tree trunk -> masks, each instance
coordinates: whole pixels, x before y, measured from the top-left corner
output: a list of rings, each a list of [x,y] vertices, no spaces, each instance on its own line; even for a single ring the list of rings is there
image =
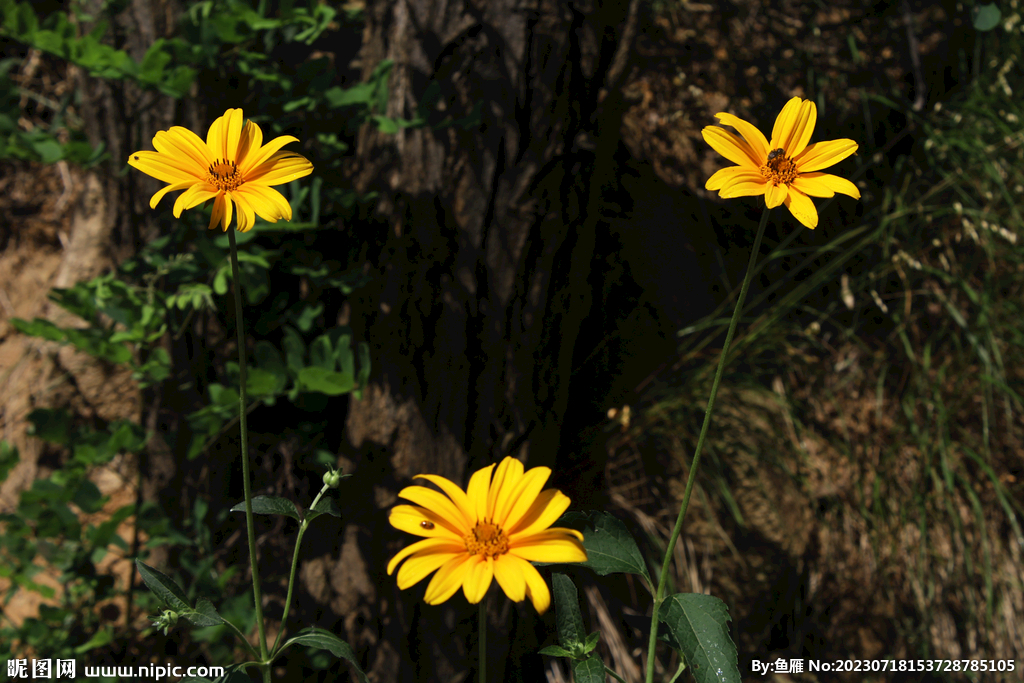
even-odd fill
[[[429,125],[382,134],[368,127],[359,138],[356,189],[379,192],[378,211],[388,235],[372,261],[374,280],[352,300],[352,320],[357,336],[370,342],[374,368],[363,400],[352,400],[346,424],[356,469],[371,460],[384,471],[389,490],[379,502],[385,510],[398,501],[395,495],[416,473],[434,472],[464,485],[470,472],[512,454],[536,465],[554,466],[564,440],[573,370],[597,348],[602,338],[579,338],[605,286],[593,265],[598,237],[608,232],[609,195],[617,188],[614,166],[623,107],[619,88],[635,22],[636,2],[444,3],[382,0],[368,4],[362,69],[368,76],[383,59],[393,60],[387,116],[410,120],[425,114]],[[475,613],[459,594],[442,608],[422,606],[422,585],[401,594],[382,570],[390,556],[409,540],[388,527],[383,513],[368,542],[387,604],[381,617],[385,633],[371,668],[380,680],[456,680],[476,663],[475,650],[459,650],[453,625]],[[492,668],[509,658],[509,642],[492,637]],[[423,112],[419,99],[431,87],[441,89],[438,104]],[[508,623],[493,626],[507,634]]]

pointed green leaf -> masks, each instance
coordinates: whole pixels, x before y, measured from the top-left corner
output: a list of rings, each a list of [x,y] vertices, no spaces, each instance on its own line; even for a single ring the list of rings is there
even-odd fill
[[[332,371],[327,371],[317,367],[304,367],[298,373],[299,382],[305,390],[318,392],[332,396],[339,395],[351,392],[354,386],[353,378],[351,374]]]
[[[197,601],[196,609],[182,614],[190,623],[198,627],[204,627],[215,626],[226,623],[214,606],[208,599],[200,597]]]
[[[605,683],[606,679],[604,664],[598,655],[594,654],[584,660],[578,660],[573,663],[572,671],[575,683]]]
[[[292,372],[297,374],[304,366],[305,345],[302,336],[293,328],[285,325],[284,329],[283,344],[287,365]]]
[[[661,609],[661,621],[668,627],[670,639],[678,644],[692,674],[697,683],[740,683],[741,679],[738,667],[737,648],[730,637],[727,623],[730,619],[727,607],[723,601],[713,596],[700,594],[675,594],[667,598]]]
[[[329,337],[327,334],[316,337],[310,345],[310,362],[319,369],[328,371],[332,371],[336,369],[335,358],[335,353]]]
[[[292,501],[284,498],[272,496],[257,496],[252,499],[252,509],[254,514],[282,515],[301,521],[303,514]],[[231,511],[241,512],[245,512],[245,504],[244,500],[231,508]]]
[[[309,520],[313,519],[321,514],[327,514],[341,519],[341,513],[334,499],[325,496],[321,498],[311,510],[307,514]],[[342,475],[343,478],[353,475]]]
[[[362,683],[369,683],[369,680],[359,666],[359,662],[349,645],[333,634],[327,631],[313,627],[299,632],[285,643],[284,647],[295,644],[327,650],[337,657],[346,659],[359,676]]]
[[[167,604],[174,611],[183,613],[192,610],[184,591],[174,580],[154,568],[150,567],[139,560],[135,561],[140,574],[149,589]]]
[[[582,643],[586,635],[582,617],[579,605],[577,589],[569,577],[560,573],[552,573],[552,592],[554,600],[556,613],[556,628],[560,643],[563,647],[571,649]]]

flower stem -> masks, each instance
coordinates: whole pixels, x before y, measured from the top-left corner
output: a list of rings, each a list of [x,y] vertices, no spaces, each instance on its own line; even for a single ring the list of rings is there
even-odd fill
[[[486,683],[486,640],[487,626],[486,603],[486,595],[479,603],[478,617],[479,621],[479,634],[478,638],[479,644],[479,675],[478,679],[479,683]]]
[[[269,683],[270,673],[267,642],[262,607],[262,602],[257,560],[248,454],[247,414],[246,407],[246,348],[243,327],[243,313],[240,290],[241,286],[240,282],[236,241],[233,228],[228,228],[233,282],[237,340],[239,356],[239,410],[243,480],[248,545],[252,576],[256,618],[258,628],[261,660],[260,665],[265,683]]]
[[[670,538],[662,566],[653,608],[646,672],[646,683],[653,683],[655,655],[660,607],[665,598],[664,594],[667,582],[670,561],[673,555],[674,547],[680,533],[698,468],[703,444],[707,433],[719,385],[728,356],[729,347],[733,338],[752,276],[771,209],[765,207],[754,242],[745,275],[729,326],[709,398],[702,426],[689,472],[686,487],[677,520]]]
[[[282,614],[282,624],[270,653],[275,654],[279,651],[279,644],[286,631],[285,625],[291,604],[299,555],[303,537],[310,523],[309,511],[313,511],[321,498],[331,487],[325,484],[314,499],[306,515],[300,524],[292,559],[285,604]]]

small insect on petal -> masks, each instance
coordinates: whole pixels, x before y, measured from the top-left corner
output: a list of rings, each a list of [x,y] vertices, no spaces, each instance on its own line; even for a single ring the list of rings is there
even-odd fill
[[[767,161],[770,162],[777,158],[777,157],[785,155],[785,150],[781,148],[777,149],[773,150],[768,154]]]
[[[421,528],[428,530],[434,529],[435,527],[434,523],[433,523],[429,521],[421,521],[420,524]]]

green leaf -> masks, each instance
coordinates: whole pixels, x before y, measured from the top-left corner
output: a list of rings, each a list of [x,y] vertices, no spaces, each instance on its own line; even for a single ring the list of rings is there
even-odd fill
[[[293,328],[289,326],[284,326],[284,332],[283,343],[287,365],[290,370],[296,374],[304,367],[305,345],[302,336]]]
[[[613,573],[633,573],[644,577],[650,586],[654,586],[641,553],[634,540],[622,522],[610,514],[602,512],[593,511],[589,512],[567,512],[554,525],[576,529],[584,534],[583,544],[589,557],[587,562],[574,564],[589,567],[602,576]],[[538,567],[553,563],[537,563]]]
[[[330,88],[324,92],[324,98],[327,102],[328,106],[335,108],[360,104],[365,105],[369,103],[373,94],[373,86],[368,83],[363,83],[346,89],[336,86]]]
[[[9,474],[19,461],[19,453],[16,447],[3,440],[0,440],[0,483],[4,482]]]
[[[325,334],[316,337],[310,345],[310,360],[313,365],[323,370],[332,371],[336,369],[336,354],[329,336]]]
[[[307,519],[310,520],[314,519],[321,514],[328,514],[337,518],[341,518],[341,513],[333,499],[328,497],[321,497],[314,507],[307,513]],[[353,475],[342,475],[343,479]]]
[[[114,640],[112,630],[105,628],[100,628],[89,640],[75,648],[74,653],[79,655],[94,649],[106,646]]]
[[[247,391],[250,397],[257,397],[274,395],[283,389],[286,380],[271,372],[258,368],[250,368],[247,373],[246,384]]]
[[[976,30],[982,32],[986,32],[991,30],[997,26],[1001,19],[1001,12],[996,4],[988,3],[989,4],[977,5],[972,9],[973,19],[973,25]]]
[[[575,683],[605,683],[606,679],[604,664],[598,655],[594,654],[583,660],[578,660],[573,663],[572,672]]]
[[[354,360],[354,356],[351,349],[351,335],[347,334],[343,334],[338,341],[336,345],[335,355],[338,366],[342,373],[355,376]]]
[[[197,601],[195,610],[190,610],[181,614],[194,626],[201,627],[217,626],[226,623],[224,619],[218,612],[212,603],[206,598],[200,597]]]
[[[140,79],[149,83],[157,83],[161,80],[165,68],[170,62],[172,58],[170,54],[165,49],[165,39],[160,38],[154,41],[145,54],[140,66]]]
[[[324,309],[324,305],[319,303],[315,305],[306,305],[296,318],[296,323],[300,330],[307,332],[311,328],[317,317],[321,314]]]
[[[737,650],[729,634],[727,623],[730,619],[727,607],[723,601],[712,595],[692,594],[677,594],[667,597],[662,607],[660,619],[668,628],[670,638],[677,643],[697,683],[740,683],[741,677],[738,668]]]
[[[50,321],[37,318],[30,322],[17,318],[11,318],[10,322],[16,329],[24,334],[31,336],[38,337],[51,341],[63,342],[65,338],[64,332]]]
[[[148,566],[140,560],[135,561],[140,574],[149,589],[176,612],[183,613],[191,610],[188,600],[182,588],[172,579],[154,568]]]
[[[556,613],[556,628],[561,645],[570,650],[584,641],[586,634],[579,605],[577,589],[569,577],[560,573],[552,573],[552,590]]]
[[[257,366],[262,369],[278,374],[284,375],[287,371],[280,351],[271,343],[265,340],[261,340],[256,343],[254,354]]]
[[[254,514],[282,515],[301,521],[303,517],[303,512],[299,510],[295,503],[287,499],[273,496],[257,496],[252,499],[252,509]],[[238,512],[245,512],[245,502],[243,501],[231,508],[231,511]]]
[[[45,409],[41,408],[32,411],[27,417],[30,424],[27,430],[29,434],[49,442],[64,445],[68,443],[71,426],[71,416],[65,409]]]
[[[306,367],[299,370],[298,379],[304,389],[321,393],[331,396],[346,394],[351,392],[354,386],[354,380],[351,374],[332,371],[326,371],[317,367]]]
[[[94,483],[88,480],[84,480],[80,484],[74,494],[72,502],[86,513],[92,514],[101,510],[106,500]]]
[[[285,643],[284,647],[296,644],[326,650],[330,652],[337,657],[346,659],[356,672],[363,683],[369,683],[369,680],[360,667],[359,662],[349,645],[330,632],[313,627],[299,632]]]

